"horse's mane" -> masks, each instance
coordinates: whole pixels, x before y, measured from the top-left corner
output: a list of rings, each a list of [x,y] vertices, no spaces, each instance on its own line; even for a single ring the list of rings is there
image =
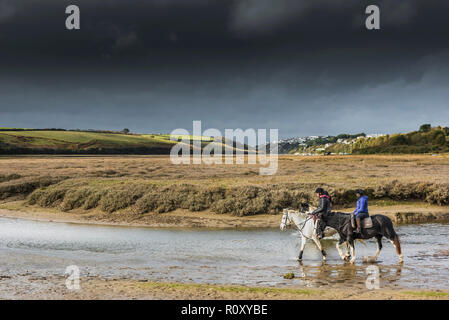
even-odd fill
[[[307,216],[308,214],[307,212],[293,211],[292,211],[287,212],[291,215],[295,215],[295,216],[303,218]]]
[[[308,213],[294,210],[288,210],[288,214],[291,218],[295,224],[301,223],[305,221],[307,219],[308,215]]]
[[[331,215],[340,214],[341,215],[350,216],[350,213],[346,213],[342,212],[333,211],[329,214]]]
[[[331,211],[331,212],[326,214],[326,216],[331,217],[335,216],[336,215],[348,216],[349,218],[350,214],[351,213],[347,213],[335,211]]]

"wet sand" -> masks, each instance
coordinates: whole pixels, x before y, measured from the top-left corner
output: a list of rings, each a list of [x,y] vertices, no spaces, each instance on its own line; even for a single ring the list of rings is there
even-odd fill
[[[0,209],[0,217],[28,219],[32,220],[90,224],[124,226],[136,226],[162,228],[209,228],[228,229],[251,228],[279,228],[281,215],[259,215],[242,217],[238,217],[230,215],[220,215],[206,211],[193,213],[188,211],[178,210],[172,212],[160,214],[154,213],[143,214],[138,214],[127,212],[119,212],[110,214],[101,212],[90,212],[84,213],[70,212],[70,213],[54,210],[44,209],[36,207],[21,207],[13,209]]]
[[[274,300],[352,300],[356,299],[363,300],[449,300],[449,292],[438,290],[413,290],[401,289],[397,290],[385,289],[369,290],[365,288],[345,288],[344,283],[338,288],[327,289],[291,288],[274,288],[209,285],[137,281],[122,279],[107,280],[93,277],[89,278],[82,278],[80,282],[80,290],[68,290],[65,285],[66,278],[55,276],[38,278],[24,275],[13,279],[0,279],[0,299],[20,299],[31,300],[42,299],[99,300],[122,299],[171,300],[200,300],[204,299],[213,300],[261,300],[265,299]]]

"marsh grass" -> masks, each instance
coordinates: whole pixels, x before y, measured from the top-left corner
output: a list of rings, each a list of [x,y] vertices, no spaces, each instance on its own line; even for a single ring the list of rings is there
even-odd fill
[[[299,295],[318,295],[322,293],[322,290],[316,289],[301,289],[279,288],[250,287],[236,286],[222,286],[218,285],[198,284],[169,283],[145,282],[140,284],[143,288],[148,288],[172,290],[190,290],[194,289],[208,291],[219,292],[242,293],[253,293],[272,294],[276,294],[285,293]]]
[[[410,295],[416,296],[433,297],[449,297],[449,293],[447,292],[428,291],[406,291],[403,293]]]
[[[353,205],[355,200],[354,189],[364,188],[373,200],[384,206],[391,206],[406,201],[416,201],[443,206],[449,205],[449,156],[443,155],[434,157],[425,155],[407,156],[350,156],[310,157],[280,156],[278,173],[273,176],[258,176],[259,165],[173,165],[166,156],[39,157],[0,157],[0,200],[19,196],[28,199],[29,204],[69,211],[76,209],[85,210],[97,209],[109,213],[125,209],[138,215],[150,212],[163,213],[183,208],[192,212],[210,210],[218,214],[228,214],[243,216],[265,213],[278,213],[285,207],[297,209],[300,203],[315,201],[313,191],[318,186],[323,186],[331,192],[335,207]]]
[[[20,177],[22,176],[16,173],[13,173],[5,175],[0,175],[0,183],[9,181],[18,179],[22,178]]]

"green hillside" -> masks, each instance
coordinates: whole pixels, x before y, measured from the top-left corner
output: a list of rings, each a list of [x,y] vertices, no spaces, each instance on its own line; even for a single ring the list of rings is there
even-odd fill
[[[337,136],[316,136],[293,138],[281,140],[278,147],[279,153],[284,154],[413,154],[436,153],[445,153],[449,152],[449,127],[433,127],[429,124],[420,126],[419,130],[406,133],[375,135],[368,135],[364,133],[354,134],[341,134]]]
[[[408,154],[431,153],[440,153],[449,152],[449,127],[432,127],[429,125],[423,125],[419,131],[415,131],[408,133],[403,133],[390,135],[386,135],[378,137],[360,137],[350,143],[352,144],[337,143],[333,144],[326,148],[326,153],[335,153],[348,152],[354,154]]]
[[[103,153],[108,154],[124,154],[128,153],[135,154],[168,154],[174,142],[164,136],[154,135],[140,135],[113,133],[107,133],[93,132],[44,130],[14,131],[10,130],[4,131],[0,129],[0,154],[99,154]]]
[[[172,147],[177,141],[170,141],[170,135],[150,134],[128,134],[117,132],[87,131],[72,131],[60,129],[50,129],[46,130],[36,129],[4,128],[0,128],[0,154],[169,154]],[[211,141],[209,137],[188,137],[192,140],[201,140],[202,145],[206,144]]]

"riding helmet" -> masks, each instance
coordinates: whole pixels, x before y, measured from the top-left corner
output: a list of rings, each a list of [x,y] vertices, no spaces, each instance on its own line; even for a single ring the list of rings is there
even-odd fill
[[[364,191],[361,189],[357,189],[356,191],[355,189],[355,194],[357,194],[364,195]]]
[[[324,194],[325,190],[322,188],[320,187],[316,189],[315,192],[315,193]]]

